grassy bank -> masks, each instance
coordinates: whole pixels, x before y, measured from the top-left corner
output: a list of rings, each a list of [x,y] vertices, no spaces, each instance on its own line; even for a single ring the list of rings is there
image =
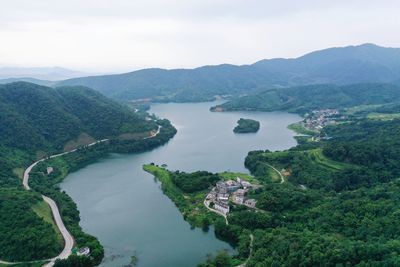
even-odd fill
[[[185,220],[189,222],[193,227],[200,227],[206,230],[210,224],[215,220],[217,215],[212,213],[207,210],[203,203],[208,190],[204,190],[199,192],[191,193],[185,193],[180,189],[173,183],[170,171],[156,165],[148,164],[143,166],[143,169],[148,172],[155,176],[161,183],[161,187],[164,194],[168,196],[175,204],[178,208],[182,214]]]
[[[311,135],[311,136],[316,134],[318,132],[310,130],[304,127],[301,122],[297,122],[295,123],[290,124],[287,128],[297,133],[298,134],[307,135]]]

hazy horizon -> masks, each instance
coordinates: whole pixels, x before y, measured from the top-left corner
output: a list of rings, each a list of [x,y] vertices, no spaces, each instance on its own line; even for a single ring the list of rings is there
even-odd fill
[[[340,1],[319,1],[305,0],[296,2],[285,0],[280,2],[255,0],[245,1],[234,0],[194,1],[162,0],[140,1],[116,0],[111,2],[106,0],[66,1],[39,0],[34,2],[26,0],[16,0],[2,4],[2,15],[0,19],[0,33],[4,41],[0,43],[0,67],[48,67],[57,66],[74,70],[98,73],[115,73],[153,67],[168,68],[189,68],[226,63],[239,65],[250,64],[262,59],[280,57],[289,58],[298,57],[312,51],[328,48],[371,43],[387,47],[400,47],[400,36],[394,34],[400,30],[400,22],[397,18],[397,14],[400,9],[400,2],[391,0],[377,1],[368,0]]]

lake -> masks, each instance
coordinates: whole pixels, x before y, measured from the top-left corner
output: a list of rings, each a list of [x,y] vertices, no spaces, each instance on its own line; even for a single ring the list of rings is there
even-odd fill
[[[208,233],[198,229],[191,229],[172,202],[162,193],[159,183],[149,174],[142,170],[142,165],[146,163],[167,164],[169,169],[177,169],[185,171],[207,170],[212,172],[229,171],[248,172],[244,166],[244,158],[250,150],[268,149],[273,151],[287,149],[296,145],[293,132],[287,129],[287,125],[302,119],[298,115],[280,112],[240,112],[218,113],[209,112],[209,108],[219,102],[207,102],[209,103],[183,104],[172,103],[152,105],[150,112],[160,117],[169,119],[178,130],[177,135],[165,145],[148,152],[128,155],[113,154],[97,162],[68,175],[60,186],[76,201],[81,217],[81,225],[84,231],[98,237],[105,248],[105,258],[101,266],[128,266],[132,256],[138,257],[137,266],[144,267],[195,266],[206,259],[208,254],[224,250],[233,251],[228,244],[217,239],[211,227]],[[260,129],[257,133],[245,134],[233,134],[233,128],[240,117],[260,120]]]

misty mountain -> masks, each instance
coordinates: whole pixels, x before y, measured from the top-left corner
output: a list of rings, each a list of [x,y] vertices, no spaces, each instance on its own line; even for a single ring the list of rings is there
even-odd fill
[[[20,78],[12,78],[0,79],[0,84],[4,84],[16,82],[26,82],[33,83],[38,85],[47,86],[51,86],[55,84],[55,82],[54,81],[35,79],[36,78],[22,77]]]
[[[175,69],[171,70],[159,69],[146,69],[123,74],[87,77],[71,79],[59,82],[58,85],[81,85],[93,88],[108,96],[122,100],[126,100],[147,98],[157,101],[195,101],[210,100],[216,95],[236,95],[254,93],[270,88],[285,87],[312,84],[328,83],[341,85],[357,83],[380,82],[390,82],[400,79],[400,48],[386,48],[371,44],[337,48],[331,48],[310,53],[298,58],[290,59],[279,58],[275,59],[262,60],[251,65],[244,65],[238,66],[225,64],[214,66],[206,66],[194,69]]]
[[[68,69],[59,67],[35,67],[31,68],[13,67],[0,67],[0,79],[17,78],[20,80],[20,78],[23,78],[22,81],[29,81],[28,78],[32,78],[42,80],[47,80],[51,81],[62,80],[79,77],[85,76],[89,75],[89,73],[78,71]]]

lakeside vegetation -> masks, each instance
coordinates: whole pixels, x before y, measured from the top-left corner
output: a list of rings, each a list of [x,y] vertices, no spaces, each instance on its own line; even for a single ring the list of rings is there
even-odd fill
[[[233,206],[228,216],[229,225],[226,225],[221,216],[209,219],[209,223],[214,225],[217,237],[237,246],[239,255],[233,257],[225,253],[220,253],[198,266],[206,267],[225,266],[235,266],[244,261],[249,254],[249,233],[254,235],[253,252],[246,266],[320,266],[321,262],[326,266],[399,266],[400,252],[398,214],[400,207],[400,155],[400,120],[379,120],[359,119],[346,123],[328,126],[322,130],[331,138],[311,143],[305,142],[289,150],[276,152],[264,151],[251,151],[244,162],[246,166],[262,186],[251,192],[251,197],[257,199],[257,210],[251,210]],[[180,179],[196,184],[202,181],[206,187],[212,175],[205,172],[185,173],[181,176],[180,172],[173,173],[153,165],[143,167],[160,179],[163,190],[176,204],[185,217],[203,218],[211,213],[201,208],[201,200],[205,198],[206,191],[187,193],[174,182],[173,175],[178,175]],[[279,183],[278,174],[273,167],[285,178],[283,183]],[[224,176],[231,178],[232,174]]]
[[[51,197],[57,204],[67,229],[71,232],[78,246],[89,246],[91,250],[91,258],[77,257],[57,262],[55,266],[77,266],[77,259],[81,262],[81,266],[94,266],[101,262],[103,255],[103,248],[96,238],[84,233],[79,225],[79,213],[73,200],[67,195],[59,190],[58,183],[70,172],[88,164],[112,152],[128,153],[149,150],[165,143],[174,136],[176,130],[168,120],[157,120],[148,121],[142,116],[135,114],[128,108],[106,98],[93,90],[82,87],[66,87],[55,89],[23,82],[0,85],[0,167],[0,259],[6,261],[28,261],[52,258],[62,252],[63,242],[57,229],[52,222],[48,209],[44,205],[39,192]],[[30,184],[33,190],[27,192],[22,186],[22,173],[27,166],[38,159],[64,150],[68,143],[71,150],[71,140],[79,147],[77,152],[43,162],[32,170]],[[138,138],[128,139],[118,137],[126,133],[142,133],[146,137],[159,126],[161,131],[156,137],[142,140]],[[85,146],[90,140],[109,138],[108,142],[89,147]],[[47,166],[52,166],[55,171],[47,176]],[[91,138],[80,138],[84,134]]]
[[[237,125],[233,130],[234,133],[254,133],[258,131],[260,127],[260,122],[255,120],[249,119],[240,118],[237,122]]]
[[[290,124],[287,128],[297,133],[298,134],[305,135],[309,135],[311,136],[317,133],[316,131],[313,131],[303,126],[301,122],[298,122]]]

